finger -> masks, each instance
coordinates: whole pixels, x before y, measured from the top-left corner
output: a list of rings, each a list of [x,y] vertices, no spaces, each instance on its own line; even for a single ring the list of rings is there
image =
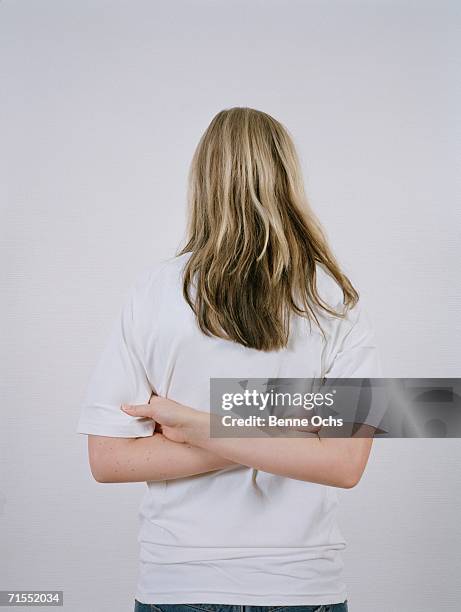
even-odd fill
[[[124,404],[121,406],[121,410],[130,416],[145,417],[153,418],[153,410],[152,406],[148,405],[134,405]]]

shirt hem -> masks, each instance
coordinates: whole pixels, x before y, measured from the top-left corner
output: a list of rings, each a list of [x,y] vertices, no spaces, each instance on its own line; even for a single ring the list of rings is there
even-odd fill
[[[329,605],[343,603],[347,598],[347,591],[344,590],[339,593],[325,594],[315,594],[295,595],[291,594],[279,595],[272,595],[265,593],[260,595],[254,594],[201,591],[177,592],[163,592],[145,591],[137,590],[135,597],[140,603],[149,604],[185,604],[198,603],[232,605],[276,606],[304,605],[308,606]]]
[[[127,438],[142,437],[148,437],[153,435],[154,429],[154,425],[150,424],[140,427],[123,427],[107,426],[107,424],[102,424],[94,422],[80,420],[76,429],[76,433],[81,434],[87,434],[111,437],[123,437]]]

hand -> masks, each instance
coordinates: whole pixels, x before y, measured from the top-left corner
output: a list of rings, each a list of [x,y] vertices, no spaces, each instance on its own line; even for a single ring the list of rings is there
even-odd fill
[[[156,430],[158,431],[157,425],[160,424],[162,434],[167,438],[173,441],[181,443],[192,443],[194,439],[198,436],[208,435],[207,428],[208,422],[206,413],[194,409],[169,399],[153,395],[147,405],[122,405],[121,409],[130,416],[152,418],[156,423]]]

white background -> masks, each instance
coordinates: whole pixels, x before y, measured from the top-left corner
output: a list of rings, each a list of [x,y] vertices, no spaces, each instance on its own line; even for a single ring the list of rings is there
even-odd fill
[[[66,610],[73,612],[119,612],[132,610],[137,567],[137,509],[145,484],[102,485],[91,480],[86,457],[86,437],[75,433],[81,398],[90,372],[123,297],[139,270],[173,254],[184,233],[186,176],[193,150],[212,117],[223,108],[247,105],[270,113],[288,128],[299,150],[310,202],[323,223],[338,258],[370,306],[388,377],[460,377],[460,225],[459,186],[455,179],[455,161],[459,154],[459,49],[460,15],[457,1],[387,1],[137,0],[21,1],[0,1],[2,268],[2,398],[0,509],[1,550],[0,589],[64,589]],[[366,473],[357,488],[343,492],[342,529],[349,543],[345,558],[351,612],[413,612],[461,609],[460,557],[461,447],[459,440],[377,440]]]

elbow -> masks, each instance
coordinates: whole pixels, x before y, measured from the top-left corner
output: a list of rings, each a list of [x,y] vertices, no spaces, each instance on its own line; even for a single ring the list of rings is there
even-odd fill
[[[109,444],[107,439],[96,436],[89,436],[88,441],[88,458],[91,474],[96,482],[101,483],[108,483],[115,482],[114,476],[116,476],[117,470],[113,463],[117,462],[118,457],[116,444],[109,439]]]
[[[131,455],[128,451],[135,439],[104,437],[94,435],[90,435],[88,439],[88,456],[91,473],[95,481],[99,483],[109,483],[132,482],[132,478],[126,479],[127,471],[125,465],[129,464]]]
[[[298,479],[308,482],[316,482],[316,483],[332,487],[344,489],[351,489],[357,486],[361,479],[362,472],[350,469],[346,470],[342,469],[337,469],[335,472],[325,473],[321,476],[313,479],[311,473],[302,476]]]
[[[336,486],[340,488],[347,489],[351,489],[357,486],[361,479],[363,473],[363,469],[356,468],[356,469],[349,468],[349,469],[343,471],[340,478],[339,478]]]
[[[112,480],[103,476],[96,476],[93,472],[93,477],[96,482],[99,483],[109,483],[113,482]]]
[[[108,483],[113,482],[106,470],[100,465],[94,462],[90,462],[90,470],[93,477],[96,482],[101,483]]]
[[[358,484],[360,480],[360,476],[358,477],[353,476],[349,476],[344,478],[339,482],[337,486],[340,488],[346,489],[350,489],[354,488]]]
[[[110,483],[116,481],[114,477],[116,476],[117,469],[114,469],[113,460],[107,453],[98,453],[92,448],[89,454],[89,464],[91,473],[95,481],[99,483]]]
[[[346,489],[350,489],[356,487],[359,483],[362,477],[366,467],[371,445],[371,439],[365,439],[361,440],[353,440],[355,446],[351,447],[351,452],[340,460],[341,462],[337,472],[339,481],[337,486]],[[362,443],[361,447],[357,450],[356,445],[361,441]]]

